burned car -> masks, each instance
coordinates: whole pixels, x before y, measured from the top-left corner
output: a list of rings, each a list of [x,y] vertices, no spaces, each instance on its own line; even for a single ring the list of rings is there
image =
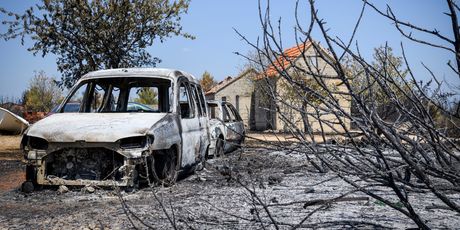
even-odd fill
[[[55,113],[32,125],[25,133],[21,142],[21,147],[28,163],[26,169],[26,183],[36,185],[86,185],[109,186],[136,186],[142,178],[148,178],[155,182],[167,185],[174,184],[180,171],[199,169],[205,159],[210,144],[206,102],[201,88],[197,80],[190,74],[175,70],[151,68],[140,68],[136,69],[123,69],[105,70],[88,73],[77,82]]]
[[[244,124],[241,117],[236,109],[231,103],[223,101],[211,100],[207,101],[209,111],[211,140],[209,155],[212,156],[220,156],[227,152],[231,151],[241,146],[244,141],[245,133]]]

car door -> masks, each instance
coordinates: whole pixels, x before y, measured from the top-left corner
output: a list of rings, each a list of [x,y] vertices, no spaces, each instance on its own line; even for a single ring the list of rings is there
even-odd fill
[[[182,145],[182,158],[181,167],[193,165],[200,153],[201,145],[200,141],[201,137],[201,126],[199,118],[197,111],[197,104],[194,99],[193,92],[189,82],[186,78],[181,78],[178,84],[178,97],[180,118]]]
[[[223,120],[225,128],[225,139],[226,141],[235,142],[237,137],[236,133],[235,132],[235,121],[234,123],[235,118],[229,107],[225,104],[228,104],[224,102],[223,101],[222,106]]]
[[[203,161],[206,153],[207,148],[209,144],[209,127],[207,115],[207,108],[202,91],[200,86],[196,84],[190,84],[193,91],[193,98],[196,103],[195,103],[197,110],[198,119],[200,127],[199,134],[200,132],[200,153],[201,154],[197,155],[196,161]]]
[[[245,133],[244,128],[244,124],[241,117],[236,109],[232,104],[228,103],[226,103],[227,108],[228,108],[233,115],[233,123],[232,125],[234,129],[234,134],[233,132],[234,136],[235,134],[234,141],[238,143],[242,143],[243,142]]]

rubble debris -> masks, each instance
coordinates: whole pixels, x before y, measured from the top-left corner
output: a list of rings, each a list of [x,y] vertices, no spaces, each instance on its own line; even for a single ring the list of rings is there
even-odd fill
[[[281,176],[277,175],[270,175],[268,178],[268,183],[269,185],[273,185],[281,183],[283,179]]]
[[[267,207],[276,221],[295,225],[304,219],[307,214],[318,209],[302,227],[306,228],[340,229],[344,228],[373,229],[404,229],[416,227],[411,220],[397,212],[387,205],[378,205],[373,198],[360,200],[364,193],[349,194],[346,198],[354,199],[349,201],[334,199],[355,188],[337,177],[334,173],[320,174],[313,170],[313,166],[302,160],[288,156],[274,158],[268,154],[269,150],[247,149],[241,158],[235,154],[230,154],[224,158],[213,159],[213,164],[206,169],[181,181],[173,187],[142,188],[133,193],[110,190],[98,190],[91,194],[81,192],[77,193],[70,192],[61,196],[55,191],[44,189],[30,195],[14,191],[0,193],[0,229],[81,229],[86,227],[90,229],[134,229],[120,208],[120,195],[136,216],[158,229],[171,229],[171,224],[161,211],[151,211],[161,209],[161,203],[155,201],[155,194],[163,201],[168,212],[174,212],[178,229],[186,228],[201,229],[246,229],[261,226],[255,223],[261,217],[265,218],[262,202]],[[431,194],[426,194],[420,199],[414,199],[414,195],[409,195],[422,216],[425,216],[433,229],[456,229],[460,224],[460,220],[456,214],[447,210],[430,209],[435,206],[443,207],[443,203]],[[236,183],[227,183],[219,171],[214,168],[215,165],[224,165],[231,169],[240,168],[238,178],[250,190],[261,199],[262,203],[258,203],[247,189]],[[282,177],[282,184],[259,189],[259,183],[267,185],[269,175],[278,175]],[[282,174],[285,167],[296,168],[303,173],[293,174]],[[253,160],[259,164],[253,164],[252,175],[245,173],[247,162]],[[393,191],[380,190],[381,195],[386,196]],[[205,182],[196,181],[197,175],[206,178]],[[454,192],[451,196],[459,200],[460,194]],[[321,225],[332,222],[340,224],[336,226]],[[321,203],[318,199],[326,201],[333,199],[332,203]],[[301,208],[309,201],[309,205],[305,210]],[[98,189],[100,185],[92,184],[93,188]],[[235,219],[236,215],[246,219]],[[315,193],[305,193],[313,190]],[[365,224],[354,225],[359,222]],[[324,204],[324,208],[319,209]]]
[[[59,186],[58,190],[57,190],[59,194],[63,194],[69,192],[69,188],[67,186],[63,185]]]
[[[279,202],[277,198],[278,197],[274,197],[270,199],[270,202],[274,204],[278,204]]]
[[[206,178],[199,176],[197,176],[196,179],[196,181],[201,182],[207,181],[206,180]]]
[[[95,192],[95,188],[92,186],[87,186],[83,187],[81,191],[85,193],[93,193]]]
[[[304,209],[310,206],[320,205],[333,203],[338,202],[360,201],[369,201],[369,197],[340,197],[342,198],[330,199],[313,199],[306,202],[305,202],[303,207]]]

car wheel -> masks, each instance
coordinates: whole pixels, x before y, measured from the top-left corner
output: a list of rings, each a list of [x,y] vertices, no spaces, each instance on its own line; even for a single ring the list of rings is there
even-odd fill
[[[213,154],[217,157],[220,157],[224,155],[224,146],[225,142],[220,136],[216,141],[215,153]]]
[[[172,186],[176,182],[178,175],[178,171],[177,156],[176,151],[172,149],[168,149],[163,151],[155,152],[153,156],[149,159],[151,160],[150,165],[150,171],[153,179],[155,183],[165,186]]]
[[[26,181],[22,183],[21,187],[21,191],[25,193],[30,193],[37,189],[38,187],[36,176],[36,169],[35,167],[31,165],[27,165],[26,168]]]

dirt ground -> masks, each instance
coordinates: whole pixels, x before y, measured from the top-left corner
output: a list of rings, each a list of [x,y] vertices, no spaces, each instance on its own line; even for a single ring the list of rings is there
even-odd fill
[[[204,170],[186,176],[172,187],[143,188],[129,193],[115,189],[97,189],[92,193],[80,188],[72,188],[69,192],[61,194],[54,188],[48,188],[29,194],[20,193],[18,186],[0,190],[0,229],[133,229],[133,223],[136,228],[172,229],[171,221],[180,229],[261,229],[260,220],[269,228],[275,228],[271,224],[274,220],[281,229],[291,228],[309,216],[300,226],[306,228],[340,229],[345,228],[385,229],[390,228],[411,228],[415,226],[410,220],[381,203],[357,193],[350,195],[355,200],[324,205],[313,205],[304,208],[304,204],[309,201],[340,196],[351,187],[331,173],[317,173],[307,163],[305,156],[247,146],[241,150],[238,150],[223,157],[209,160]],[[427,221],[429,226],[435,229],[445,228],[454,229],[460,225],[460,215],[443,209],[427,209],[428,205],[440,203],[428,194],[419,196],[414,202],[416,208]],[[18,159],[0,160],[0,174],[12,176],[0,178],[0,184],[9,183],[6,179],[22,181],[23,177],[14,174],[23,171],[23,163]],[[376,191],[383,196],[390,194],[387,190]],[[257,203],[264,203],[270,215]],[[452,194],[455,199],[460,200],[460,194]]]
[[[22,161],[23,157],[19,149],[20,141],[22,136],[16,136],[0,135],[0,193],[16,188],[20,185],[25,178],[24,169],[24,164]]]
[[[21,154],[19,149],[21,138],[21,136],[5,135],[1,135],[0,133],[0,160],[21,160],[22,158],[22,154]]]

